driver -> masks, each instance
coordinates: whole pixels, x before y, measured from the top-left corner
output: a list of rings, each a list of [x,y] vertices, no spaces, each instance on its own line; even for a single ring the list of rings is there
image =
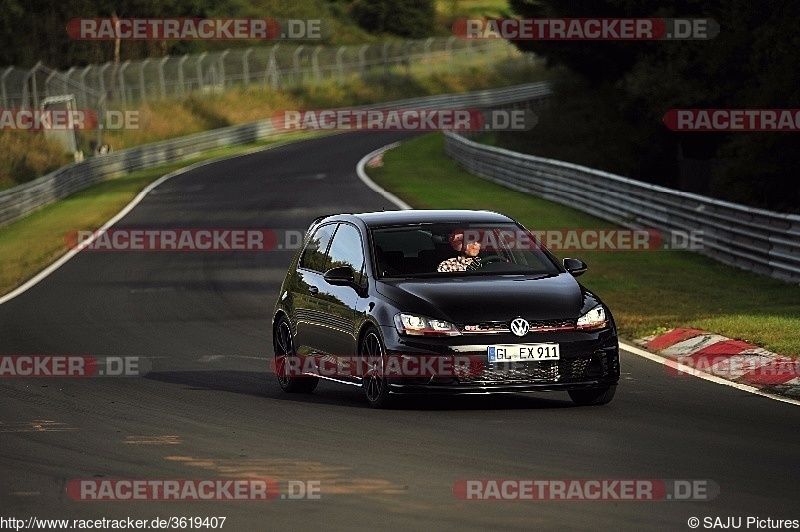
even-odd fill
[[[480,253],[481,245],[480,241],[470,241],[464,247],[464,235],[463,230],[450,235],[450,243],[454,250],[458,252],[457,256],[443,261],[438,265],[437,272],[447,272],[476,270],[482,267],[481,259],[477,256]]]

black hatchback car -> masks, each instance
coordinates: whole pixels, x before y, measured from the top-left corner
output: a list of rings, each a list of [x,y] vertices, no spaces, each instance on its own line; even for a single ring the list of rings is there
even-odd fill
[[[470,394],[509,393],[563,390],[579,405],[603,405],[613,398],[620,372],[617,332],[611,313],[601,300],[574,279],[587,270],[583,261],[567,258],[561,263],[522,226],[507,216],[493,212],[453,210],[409,210],[326,216],[313,221],[282,285],[273,316],[274,371],[285,392],[312,392],[321,379],[363,387],[369,405],[386,408],[397,394],[451,393]]]

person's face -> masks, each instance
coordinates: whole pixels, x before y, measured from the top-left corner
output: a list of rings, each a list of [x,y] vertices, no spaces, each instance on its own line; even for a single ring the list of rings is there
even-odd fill
[[[477,256],[480,251],[481,245],[479,241],[470,241],[467,245],[465,250],[464,247],[464,233],[456,233],[450,238],[451,245],[456,251],[461,252],[463,251],[466,256],[473,257]]]
[[[478,255],[480,251],[481,247],[480,242],[476,241],[470,241],[466,247],[465,254],[470,257],[474,257]]]
[[[450,243],[454,250],[460,252],[463,248],[463,237],[464,237],[463,233],[457,233],[452,235],[451,234]]]

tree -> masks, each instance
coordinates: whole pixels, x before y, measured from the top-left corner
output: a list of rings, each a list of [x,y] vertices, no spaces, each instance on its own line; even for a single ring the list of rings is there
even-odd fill
[[[435,6],[433,0],[356,0],[351,9],[351,16],[362,28],[374,33],[388,33],[402,37],[413,38],[427,37],[432,34],[435,14]]]
[[[721,26],[720,34],[712,40],[603,42],[525,41],[514,42],[519,48],[545,57],[549,65],[561,65],[585,79],[589,87],[609,84],[619,91],[619,101],[609,102],[639,132],[628,139],[617,139],[636,146],[638,169],[632,172],[635,178],[674,185],[678,180],[666,172],[676,172],[676,160],[680,157],[710,161],[712,169],[705,192],[718,197],[765,207],[800,211],[800,187],[793,184],[800,173],[800,158],[794,155],[794,147],[784,134],[771,132],[753,133],[676,133],[666,130],[661,121],[666,111],[672,108],[800,108],[800,34],[795,27],[800,15],[800,3],[770,0],[754,3],[748,0],[677,0],[654,10],[646,0],[597,0],[591,3],[574,0],[509,0],[513,9],[523,17],[712,18]]]

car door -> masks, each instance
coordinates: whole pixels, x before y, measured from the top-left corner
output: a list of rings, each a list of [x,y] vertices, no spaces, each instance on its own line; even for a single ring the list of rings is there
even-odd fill
[[[329,247],[324,270],[341,267],[352,268],[355,285],[333,285],[322,279],[315,297],[320,318],[315,325],[314,336],[319,352],[347,359],[355,356],[357,339],[355,325],[356,309],[360,296],[358,286],[364,286],[364,255],[361,234],[355,226],[344,222],[339,224]]]
[[[298,354],[303,355],[311,354],[318,349],[319,339],[315,338],[318,334],[319,324],[324,322],[325,318],[321,313],[320,300],[316,297],[320,288],[325,282],[322,277],[327,259],[328,248],[336,228],[337,223],[328,223],[317,228],[302,252],[290,290],[292,294],[296,330],[295,343]]]

